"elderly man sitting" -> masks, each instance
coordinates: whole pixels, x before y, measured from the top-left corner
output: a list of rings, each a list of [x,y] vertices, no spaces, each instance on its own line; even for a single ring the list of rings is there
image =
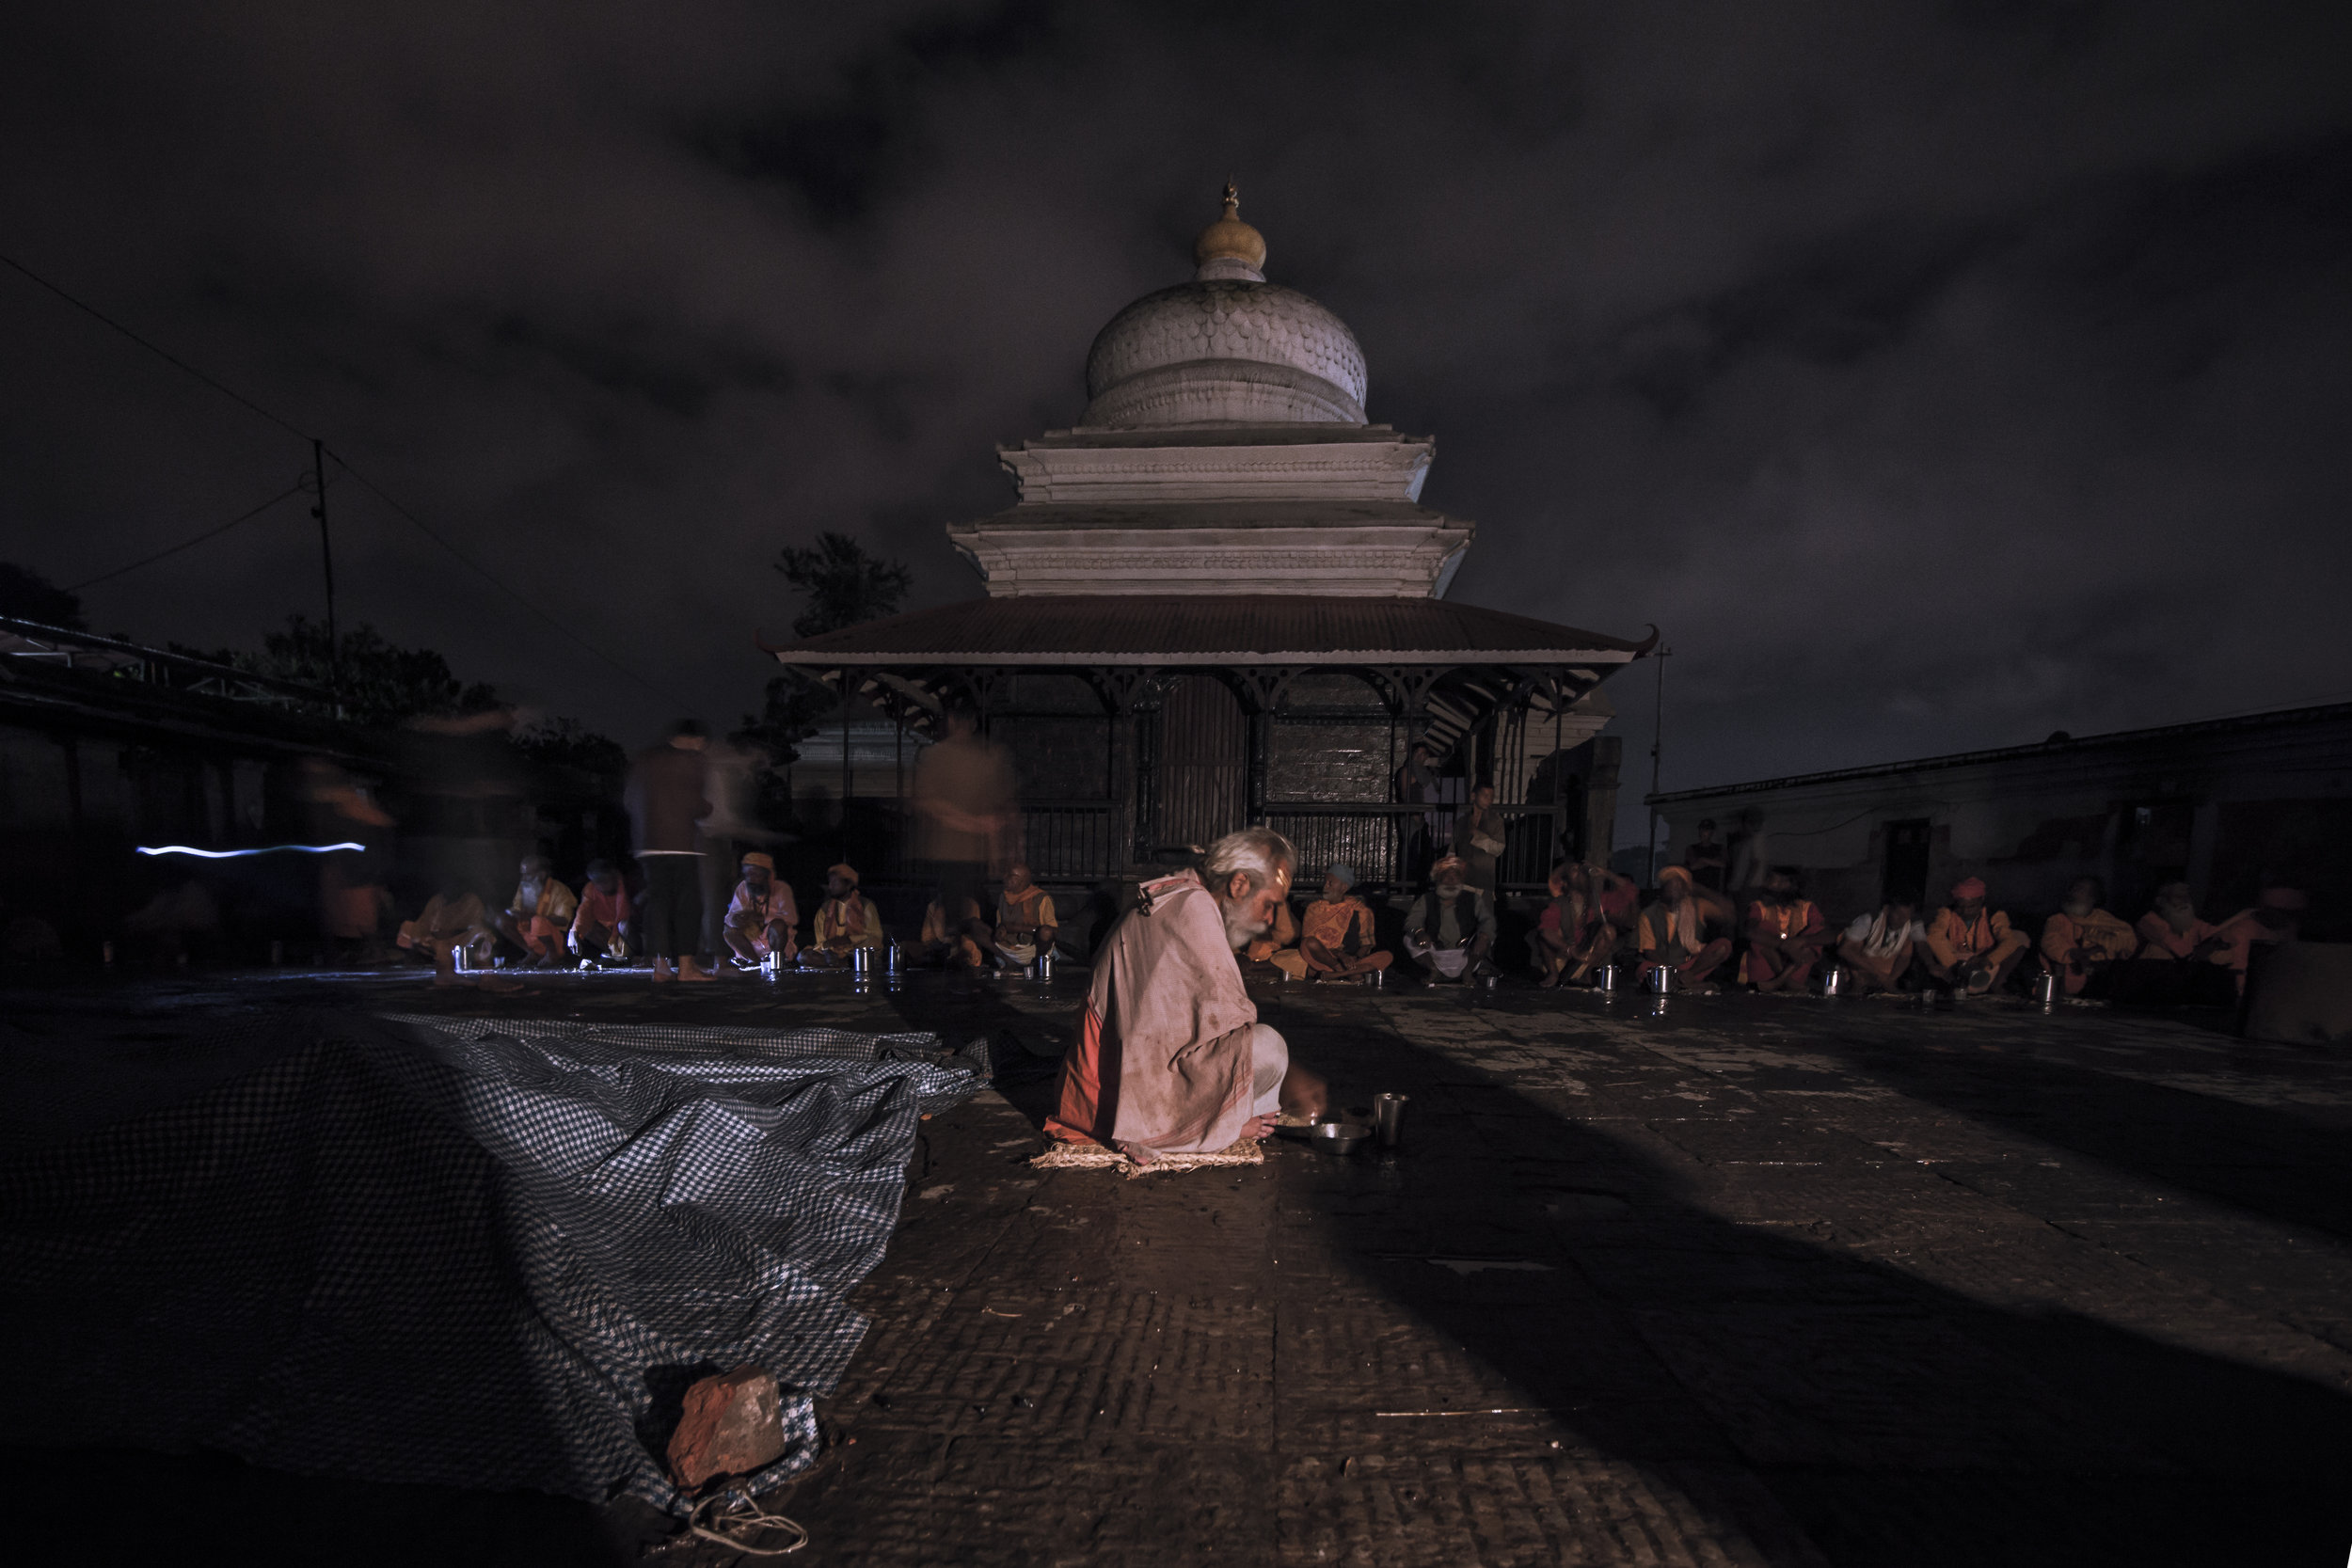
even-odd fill
[[[849,964],[850,953],[859,948],[879,948],[885,938],[878,907],[859,890],[859,873],[848,863],[837,863],[828,869],[827,896],[815,914],[812,945],[801,956],[803,965],[834,966]]]
[[[739,969],[755,969],[769,954],[780,964],[793,963],[798,957],[797,930],[799,920],[796,900],[787,883],[776,877],[773,858],[764,851],[747,852],[739,863],[741,879],[730,900],[723,921],[723,937],[732,953],[731,962]]]
[[[1972,994],[1985,994],[2006,982],[2028,946],[2026,935],[2013,929],[2006,913],[1987,909],[1987,887],[1982,879],[1971,877],[1954,885],[1950,891],[1953,904],[1936,911],[1928,927],[1919,964],[1937,982]]]
[[[1288,978],[1295,980],[1305,978],[1308,967],[1304,955],[1298,950],[1299,928],[1289,905],[1287,901],[1277,907],[1272,923],[1264,933],[1251,942],[1240,955],[1246,965],[1269,964]]]
[[[1651,971],[1661,968],[1673,970],[1681,989],[1702,988],[1732,956],[1732,942],[1721,933],[1734,919],[1734,906],[1721,895],[1696,886],[1690,869],[1671,864],[1660,872],[1659,899],[1642,912],[1636,927],[1640,975],[1646,981]]]
[[[430,898],[417,918],[399,927],[396,945],[429,958],[435,965],[437,984],[454,984],[455,960],[461,952],[471,966],[486,967],[495,950],[497,935],[487,921],[481,897],[453,884],[444,886]]]
[[[1046,1132],[1065,1141],[1109,1145],[1141,1164],[1169,1155],[1219,1151],[1248,1137],[1267,1137],[1283,1108],[1312,1115],[1325,1106],[1324,1084],[1292,1065],[1281,1035],[1259,1022],[1234,956],[1271,926],[1275,910],[1287,896],[1296,855],[1286,838],[1261,826],[1219,838],[1205,853],[1204,879],[1186,870],[1142,885],[1137,905],[1114,926],[1099,952],[1080,1037],[1064,1057],[1056,1107]]]
[[[520,880],[508,907],[498,916],[495,925],[499,934],[523,950],[527,966],[535,967],[556,963],[565,946],[568,930],[577,911],[577,900],[567,884],[552,877],[548,858],[534,853],[520,861]]]
[[[993,930],[993,945],[999,963],[1024,968],[1032,965],[1040,953],[1052,951],[1057,936],[1057,916],[1052,897],[1036,885],[1028,866],[1016,863],[1006,871]]]
[[[1432,866],[1432,886],[1407,910],[1404,943],[1406,953],[1430,970],[1433,983],[1466,983],[1485,969],[1495,938],[1497,922],[1492,900],[1485,890],[1467,884],[1468,866],[1461,856],[1447,853]]]
[[[1390,966],[1393,955],[1375,946],[1374,911],[1351,891],[1357,879],[1352,865],[1333,862],[1327,868],[1320,896],[1305,907],[1299,950],[1307,975],[1313,980],[1365,978]]]

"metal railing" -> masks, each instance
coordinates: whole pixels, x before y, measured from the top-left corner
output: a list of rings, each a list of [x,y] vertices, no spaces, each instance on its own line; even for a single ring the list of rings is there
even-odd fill
[[[1431,863],[1454,848],[1454,809],[1407,804],[1293,802],[1267,806],[1266,824],[1289,838],[1299,853],[1298,881],[1311,885],[1332,862],[1344,862],[1353,867],[1360,883],[1393,888],[1418,886]],[[1505,891],[1534,891],[1545,887],[1560,833],[1554,806],[1548,802],[1498,804],[1495,809],[1505,817],[1505,851],[1497,859],[1499,878]]]

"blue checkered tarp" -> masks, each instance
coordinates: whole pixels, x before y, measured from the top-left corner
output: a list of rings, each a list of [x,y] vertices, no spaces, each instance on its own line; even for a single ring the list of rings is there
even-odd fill
[[[760,1484],[805,1467],[818,1444],[812,1398],[836,1386],[866,1326],[846,1297],[880,1259],[898,1213],[919,1115],[955,1104],[982,1086],[986,1064],[949,1056],[935,1037],[309,1014],[246,1021],[169,1045],[167,1073],[190,1091],[161,1102],[130,1081],[158,1048],[90,1045],[84,1071],[124,1078],[119,1094],[85,1081],[45,1140],[16,1113],[0,1164],[0,1303],[19,1354],[0,1386],[0,1415],[15,1441],[224,1450],[292,1472],[558,1493],[600,1501],[627,1494],[681,1512],[658,1456],[688,1382],[747,1361],[772,1370],[786,1388],[789,1449]],[[15,1035],[0,1045],[58,1080],[73,1042]],[[122,1120],[91,1109],[108,1101],[135,1108]]]

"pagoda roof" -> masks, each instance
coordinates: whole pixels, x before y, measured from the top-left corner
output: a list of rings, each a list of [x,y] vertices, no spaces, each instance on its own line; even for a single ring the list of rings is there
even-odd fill
[[[868,623],[785,645],[759,644],[781,663],[817,670],[914,664],[927,666],[1342,666],[1485,663],[1614,666],[1643,655],[1657,640],[1631,641],[1478,606],[1428,598],[1336,595],[1213,595],[1187,594],[1043,594],[967,600]]]

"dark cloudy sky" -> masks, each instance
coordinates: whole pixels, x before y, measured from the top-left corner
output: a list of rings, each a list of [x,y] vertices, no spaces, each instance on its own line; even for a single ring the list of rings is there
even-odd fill
[[[1620,634],[1666,628],[1671,787],[2352,695],[2352,641],[2344,635],[2352,368],[2352,7],[1999,0],[1574,5],[986,4],[109,4],[12,8],[0,34],[0,246],[326,438],[645,682],[600,667],[346,483],[334,496],[344,613],[634,742],[676,709],[730,720],[766,679],[750,638],[792,614],[768,564],[779,544],[845,528],[913,562],[921,604],[977,593],[940,526],[1009,498],[992,446],[1075,418],[1090,336],[1127,299],[1188,275],[1188,244],[1230,171],[1272,247],[1268,270],[1348,319],[1371,360],[1373,417],[1440,438],[1427,499],[1480,525],[1454,596]],[[72,583],[230,516],[289,483],[308,448],[0,273],[0,553]],[[240,643],[319,597],[309,521],[292,505],[172,562],[90,591],[93,622],[146,640]],[[1646,669],[1617,689],[1630,759],[1648,746]]]

